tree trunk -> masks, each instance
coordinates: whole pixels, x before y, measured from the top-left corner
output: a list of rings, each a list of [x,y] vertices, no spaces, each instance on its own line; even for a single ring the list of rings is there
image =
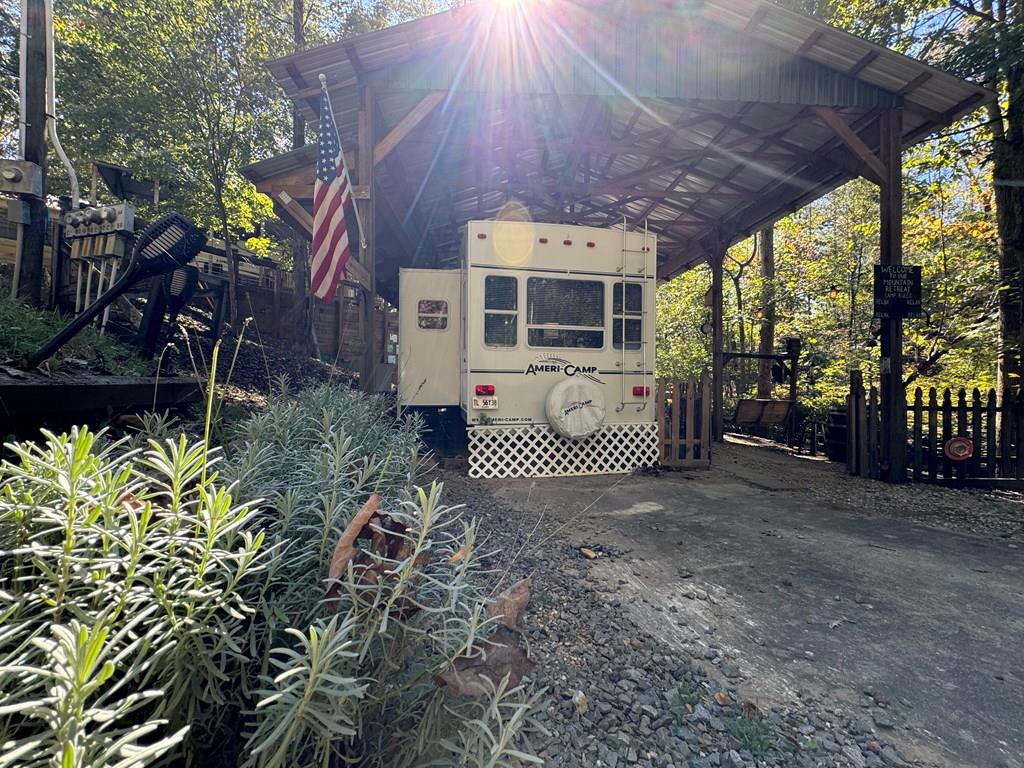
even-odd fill
[[[232,324],[237,330],[240,321],[239,310],[239,268],[238,257],[235,251],[229,230],[226,203],[224,199],[222,186],[216,185],[217,206],[223,234],[224,251],[228,264],[229,302],[229,316]]]
[[[773,226],[768,226],[758,234],[761,258],[760,271],[763,288],[762,299],[763,317],[760,329],[759,347],[759,354],[770,354],[774,351],[776,311],[775,306],[775,259]],[[760,360],[758,368],[757,399],[770,399],[772,395],[772,360]]]
[[[1024,187],[1019,186],[1024,174],[1024,65],[1020,64],[1018,51],[1014,45],[1016,37],[1000,40],[999,70],[1005,79],[1007,98],[1004,113],[995,103],[988,107],[993,140],[993,177],[999,241],[999,257],[1001,284],[999,305],[1000,337],[998,384],[1004,403],[1008,395],[1020,391],[1022,383],[1022,356],[1024,352]],[[989,78],[993,82],[996,76],[994,71]]]
[[[299,350],[305,353],[315,352],[315,345],[313,341],[311,299],[309,295],[310,284],[308,243],[302,236],[296,235],[293,239],[292,247],[295,300],[299,305],[295,314],[296,323],[295,332]],[[304,9],[303,0],[292,0],[292,21],[294,50],[297,52],[305,48]],[[292,148],[297,149],[305,145],[306,122],[298,105],[294,103],[292,117]]]
[[[999,385],[1003,398],[1021,388],[1022,358],[1024,350],[1024,311],[1022,305],[1024,290],[1022,283],[1024,259],[1024,188],[1013,185],[1014,180],[1024,179],[1024,148],[1018,143],[1005,139],[996,141],[994,152],[995,197],[999,238],[1000,292],[999,312],[1001,339],[999,358]]]

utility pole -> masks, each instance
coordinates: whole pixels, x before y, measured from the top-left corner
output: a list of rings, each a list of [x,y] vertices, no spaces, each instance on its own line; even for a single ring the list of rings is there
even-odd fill
[[[47,77],[47,20],[44,0],[25,0],[27,38],[22,41],[22,54],[25,58],[24,75],[24,121],[22,143],[25,160],[40,166],[42,173],[42,188],[40,196],[25,196],[29,220],[22,227],[15,279],[16,296],[35,306],[43,306],[43,252],[49,219],[46,203],[46,131],[47,124],[46,105]]]

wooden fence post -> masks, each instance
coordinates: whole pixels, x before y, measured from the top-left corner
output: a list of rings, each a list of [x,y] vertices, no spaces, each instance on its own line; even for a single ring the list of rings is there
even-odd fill
[[[957,436],[966,437],[969,435],[968,424],[966,391],[962,387],[957,394]],[[955,470],[957,478],[962,480],[966,477],[967,467],[965,461],[957,461]]]
[[[923,396],[922,389],[918,386],[915,390],[913,412],[913,478],[916,483],[922,481],[922,460]]]
[[[712,399],[710,382],[705,372],[702,372],[700,379],[701,406],[700,411],[700,419],[701,451],[700,459],[710,467],[711,459],[711,403]]]
[[[1012,394],[1006,394],[1002,401],[1001,407],[1000,452],[1000,476],[1005,478],[1012,476],[1011,464],[1012,438],[1014,419],[1014,398]]]
[[[671,451],[671,461],[674,463],[679,461],[683,458],[680,454],[680,426],[681,422],[680,403],[681,388],[679,380],[673,380],[671,394],[671,439],[670,443]]]
[[[945,454],[945,446],[952,436],[953,424],[953,410],[951,389],[947,388],[943,391],[942,414],[942,430],[941,443],[938,449],[942,454],[943,477],[949,480],[952,476],[952,463]]]
[[[878,406],[878,392],[875,386],[871,386],[869,391],[867,411],[868,421],[867,427],[868,441],[868,453],[867,476],[876,479],[880,479],[880,449],[879,444],[880,430]]]
[[[938,459],[937,449],[938,439],[938,413],[939,409],[936,389],[933,387],[929,387],[928,406],[928,475],[930,480],[936,480],[938,475],[937,459]]]
[[[850,389],[848,397],[847,420],[847,455],[848,471],[853,475],[860,475],[864,473],[865,466],[862,460],[862,449],[866,438],[862,426],[862,415],[864,408],[863,373],[859,370],[850,370]]]
[[[971,477],[980,477],[981,456],[983,441],[981,392],[977,387],[972,390],[971,407],[971,437],[973,444],[973,453],[970,462],[970,469],[969,473]]]
[[[996,392],[994,388],[990,388],[988,395],[988,401],[986,413],[986,473],[988,477],[992,478],[996,476],[997,457],[996,446],[996,430],[997,422],[996,399]]]

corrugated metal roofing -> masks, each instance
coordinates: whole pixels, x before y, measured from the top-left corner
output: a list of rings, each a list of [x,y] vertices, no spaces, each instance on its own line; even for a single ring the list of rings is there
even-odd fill
[[[467,219],[490,216],[511,197],[524,202],[537,220],[566,220],[612,225],[625,215],[634,225],[646,217],[664,245],[665,277],[703,257],[708,233],[717,229],[733,242],[857,175],[857,161],[812,110],[815,105],[834,107],[870,147],[878,146],[878,116],[889,107],[904,106],[904,142],[911,143],[971,111],[994,95],[979,86],[762,0],[527,0],[518,11],[501,11],[492,3],[480,0],[463,7],[276,60],[269,67],[289,95],[316,117],[319,73],[327,75],[343,144],[354,148],[360,81],[373,85],[377,108],[377,137],[386,135],[431,91],[446,91],[445,100],[406,137],[376,173],[387,208],[377,252],[388,274],[401,263],[443,260],[453,256],[459,228]],[[312,152],[307,148],[252,165],[244,171],[263,188],[312,189]]]

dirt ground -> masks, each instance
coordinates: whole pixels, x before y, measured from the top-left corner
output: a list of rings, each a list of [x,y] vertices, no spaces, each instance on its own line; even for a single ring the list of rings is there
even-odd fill
[[[716,449],[712,471],[641,476],[472,482],[504,505],[543,518],[568,545],[616,553],[586,561],[587,579],[620,598],[623,612],[659,640],[698,659],[764,707],[787,705],[809,696],[852,710],[895,743],[907,759],[922,765],[1022,768],[1024,759],[1024,507],[1018,499],[921,487],[894,487],[845,475],[841,467],[733,442]]]

